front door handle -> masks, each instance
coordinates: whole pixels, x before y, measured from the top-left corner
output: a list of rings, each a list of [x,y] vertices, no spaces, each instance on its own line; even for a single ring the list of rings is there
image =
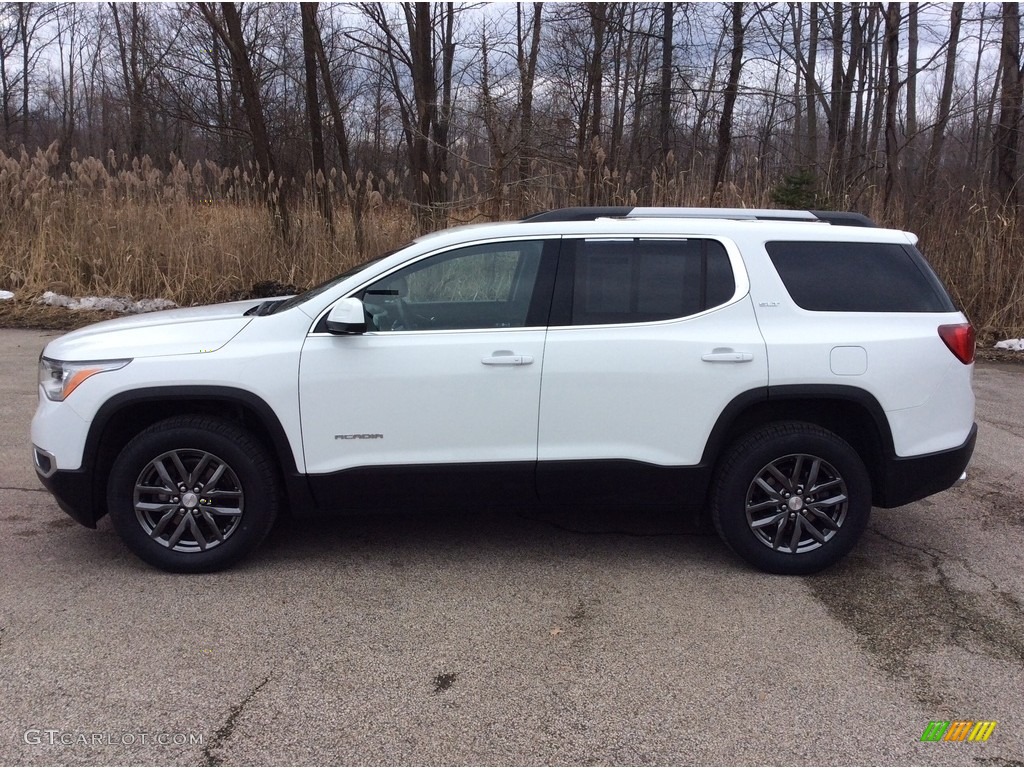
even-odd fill
[[[716,349],[712,352],[703,354],[701,359],[706,362],[719,362],[736,363],[749,362],[753,360],[753,354],[746,352],[739,352],[729,349]]]
[[[481,362],[485,365],[519,366],[532,364],[534,360],[533,356],[516,354],[510,350],[500,350],[493,353],[491,356],[483,358]]]

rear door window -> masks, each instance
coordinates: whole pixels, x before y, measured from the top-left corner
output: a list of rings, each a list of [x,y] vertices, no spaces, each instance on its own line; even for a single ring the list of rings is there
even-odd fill
[[[766,249],[789,294],[798,306],[810,311],[881,312],[949,312],[956,310],[943,286],[917,249],[912,246],[888,243],[780,241],[766,243]]]
[[[711,240],[610,239],[577,241],[572,280],[571,325],[587,325],[647,322],[690,316],[726,302],[733,297],[736,285],[728,255],[721,243]]]

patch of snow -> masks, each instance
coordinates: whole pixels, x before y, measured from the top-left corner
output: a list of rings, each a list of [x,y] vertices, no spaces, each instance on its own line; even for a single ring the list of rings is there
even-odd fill
[[[5,290],[0,290],[0,301],[11,300],[16,296],[13,292]]]
[[[998,342],[993,346],[998,349],[1024,352],[1024,339],[1011,339]]]
[[[142,313],[173,308],[177,306],[174,302],[162,298],[134,301],[128,298],[120,297],[84,297],[74,298],[48,291],[36,301],[49,306],[65,307],[72,310],[105,310],[128,314]]]

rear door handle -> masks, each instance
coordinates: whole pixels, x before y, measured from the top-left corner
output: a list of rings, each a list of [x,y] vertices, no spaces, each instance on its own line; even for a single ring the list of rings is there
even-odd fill
[[[749,362],[753,360],[753,354],[746,352],[738,352],[731,350],[721,349],[717,349],[712,352],[703,354],[701,359],[706,362],[715,362],[738,363]]]
[[[491,356],[483,358],[481,362],[485,365],[517,366],[533,364],[534,359],[531,355],[519,355],[509,350],[500,350],[493,353]]]

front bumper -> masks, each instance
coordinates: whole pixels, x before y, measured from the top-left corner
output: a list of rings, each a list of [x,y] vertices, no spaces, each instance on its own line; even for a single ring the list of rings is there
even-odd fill
[[[57,470],[49,454],[37,448],[34,451],[34,462],[37,474],[41,483],[54,497],[61,509],[77,522],[89,528],[96,528],[96,523],[107,511],[96,504],[91,474],[85,470]]]
[[[973,453],[977,437],[977,424],[974,424],[965,442],[959,447],[926,455],[906,458],[894,457],[886,460],[881,468],[881,481],[875,489],[873,502],[875,506],[886,508],[896,507],[916,501],[960,484],[966,480],[966,468]]]

